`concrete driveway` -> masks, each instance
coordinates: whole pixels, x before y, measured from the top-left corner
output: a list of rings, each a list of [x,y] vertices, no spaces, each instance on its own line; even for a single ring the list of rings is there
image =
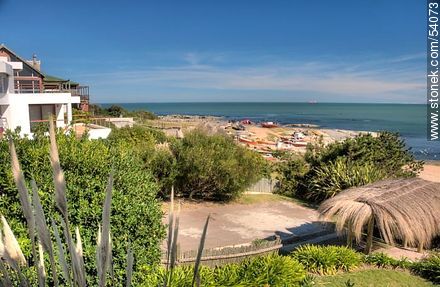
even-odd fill
[[[179,241],[182,251],[197,249],[206,217],[211,214],[211,220],[209,224],[205,248],[209,248],[243,244],[251,242],[256,239],[263,239],[277,234],[283,238],[290,237],[293,235],[303,235],[318,232],[324,229],[323,224],[318,221],[318,214],[315,210],[308,208],[289,200],[277,200],[245,204],[236,203],[226,204],[201,203],[199,204],[183,204],[180,218],[179,237]],[[164,219],[164,223],[168,222],[167,215]]]

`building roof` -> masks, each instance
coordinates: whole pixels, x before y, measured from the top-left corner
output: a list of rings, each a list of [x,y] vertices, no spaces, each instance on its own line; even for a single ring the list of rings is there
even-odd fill
[[[409,179],[402,179],[386,180],[361,187],[349,189],[322,203],[319,209],[322,218],[336,221],[336,227],[339,232],[343,231],[345,226],[350,226],[355,237],[359,242],[364,228],[372,217],[385,242],[393,244],[395,239],[404,241],[410,246],[429,246],[433,237],[440,235],[440,183],[432,182],[416,178]]]
[[[72,85],[79,85],[79,83],[69,80],[64,79],[54,76],[46,74],[44,74],[44,82],[57,82],[55,83],[63,82],[70,83]]]
[[[23,64],[27,66],[34,71],[40,75],[44,77],[43,73],[37,69],[35,68],[31,65],[24,59],[20,57],[20,56],[5,45],[4,44],[0,44],[0,49],[4,49],[8,51],[11,55],[12,54],[22,62],[23,62]]]
[[[79,85],[79,83],[69,80],[67,80],[57,77],[46,74],[35,68],[31,65],[26,60],[22,58],[16,53],[3,44],[0,44],[0,49],[2,49],[2,48],[6,50],[10,53],[12,54],[20,60],[25,65],[32,69],[34,71],[42,76],[44,80],[44,82],[58,82],[56,83],[63,82],[68,82],[72,85]]]

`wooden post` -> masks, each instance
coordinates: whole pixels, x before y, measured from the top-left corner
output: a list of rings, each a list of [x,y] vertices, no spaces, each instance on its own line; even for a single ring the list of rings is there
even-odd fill
[[[372,248],[373,239],[374,223],[374,217],[372,214],[371,217],[368,223],[367,230],[367,235],[366,246],[364,252],[365,254],[369,254],[371,252]]]
[[[352,230],[352,226],[351,221],[348,225],[347,230],[347,247],[352,247],[353,235]]]
[[[419,243],[418,247],[417,252],[422,253],[423,251],[423,243],[419,242]]]
[[[408,243],[406,238],[404,238],[403,241],[403,248],[407,248],[408,247]]]

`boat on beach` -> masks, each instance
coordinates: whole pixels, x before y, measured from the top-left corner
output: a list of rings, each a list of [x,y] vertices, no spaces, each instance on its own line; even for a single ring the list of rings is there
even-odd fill
[[[244,144],[256,145],[257,143],[257,142],[248,138],[241,136],[239,137],[238,138],[239,142],[246,143]]]
[[[271,121],[267,121],[269,122],[265,122],[261,123],[261,126],[265,128],[275,128],[279,126],[278,124]]]
[[[292,145],[295,147],[306,147],[308,143],[304,141],[293,141]]]

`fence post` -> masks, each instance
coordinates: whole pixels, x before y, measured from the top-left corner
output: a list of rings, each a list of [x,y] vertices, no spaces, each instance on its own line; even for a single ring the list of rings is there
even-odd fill
[[[175,261],[176,266],[179,265],[182,258],[181,259],[182,255],[181,250],[180,243],[177,243],[176,250],[176,263]]]

